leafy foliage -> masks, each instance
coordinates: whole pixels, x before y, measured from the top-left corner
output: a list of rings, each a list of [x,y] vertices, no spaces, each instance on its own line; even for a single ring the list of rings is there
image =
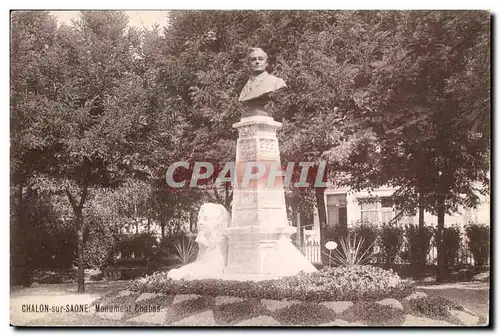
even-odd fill
[[[306,302],[304,303],[294,304],[288,307],[278,310],[272,314],[274,318],[284,325],[304,325],[311,326],[332,321],[335,317],[335,312],[324,306]]]
[[[369,325],[377,326],[392,325],[400,325],[404,318],[404,312],[401,310],[391,306],[379,304],[375,302],[369,302],[361,301],[356,303],[350,307],[342,314],[342,318],[353,321],[357,321],[361,320]]]
[[[424,226],[422,229],[414,225],[406,225],[404,233],[406,241],[406,251],[402,253],[402,257],[406,255],[406,259],[411,263],[413,270],[414,268],[417,275],[426,264],[426,258],[431,248],[431,244],[435,229],[430,226]]]
[[[485,265],[489,257],[490,249],[490,229],[488,225],[476,223],[468,223],[465,229],[468,240],[468,245],[474,257],[475,262],[480,269]]]
[[[283,78],[289,87],[277,95],[270,109],[283,126],[279,134],[283,162],[326,160],[328,169],[324,178],[355,190],[383,185],[399,186],[395,199],[398,208],[411,213],[419,203],[439,217],[436,239],[440,256],[445,213],[477,204],[480,193],[488,194],[490,106],[490,13],[482,11],[176,11],[171,13],[169,27],[139,30],[128,27],[126,14],[114,11],[85,11],[73,25],[60,25],[46,12],[12,12],[11,75],[11,170],[13,208],[20,227],[23,199],[34,180],[52,176],[58,193],[65,193],[73,213],[80,253],[83,249],[83,235],[89,235],[87,252],[96,253],[99,240],[111,242],[115,228],[109,230],[87,211],[94,187],[117,187],[129,178],[147,180],[151,193],[146,198],[139,188],[132,192],[138,209],[126,205],[123,214],[127,225],[135,225],[139,214],[161,225],[164,236],[175,218],[190,217],[200,202],[213,201],[230,206],[233,191],[228,183],[216,189],[210,179],[200,188],[167,188],[164,179],[166,169],[172,162],[184,160],[192,164],[182,178],[189,178],[194,160],[216,162],[217,171],[234,158],[236,133],[231,125],[238,120],[242,107],[236,99],[248,76],[243,61],[249,47],[262,47],[270,57],[270,72]],[[320,220],[322,247],[325,242],[326,213],[323,204],[324,189],[290,188],[286,195],[290,205],[306,212],[316,203]],[[42,190],[47,185],[37,182],[37,189]],[[79,253],[81,269],[85,258]],[[102,263],[100,257],[91,263]]]
[[[213,299],[209,297],[200,297],[195,299],[184,301],[174,305],[172,305],[167,316],[166,322],[170,323],[174,321],[180,320],[194,313],[197,313],[207,309],[212,303]]]
[[[214,317],[217,323],[222,325],[227,324],[233,324],[241,321],[242,320],[250,318],[261,315],[267,313],[262,303],[254,299],[250,299],[239,302],[236,302],[219,305],[214,307]]]
[[[454,227],[445,228],[443,234],[443,243],[445,263],[446,267],[454,266],[457,256],[458,258],[458,253],[460,249],[462,240],[460,228],[456,226],[452,226]]]
[[[118,246],[117,247],[118,251],[121,252],[123,258],[131,258],[133,253],[134,258],[143,258],[148,259],[152,257],[154,253],[154,247],[157,243],[156,238],[152,235],[148,233],[143,233],[139,234],[125,234],[120,237]]]
[[[376,225],[366,220],[361,220],[355,221],[354,225],[350,229],[351,234],[354,233],[361,238],[363,238],[363,243],[360,249],[364,251],[369,250],[371,246],[375,245],[378,235],[378,229]]]
[[[158,273],[132,281],[129,288],[133,291],[162,293],[167,295],[178,294],[194,294],[214,296],[227,295],[245,298],[260,298],[280,300],[285,299],[291,299],[316,302],[326,301],[361,300],[377,300],[389,297],[402,298],[414,292],[415,288],[413,282],[400,279],[397,275],[390,271],[386,271],[372,266],[356,266],[350,267],[325,268],[310,274],[300,274],[296,276],[286,277],[277,280],[253,281],[231,281],[211,279],[203,280],[181,281],[169,279],[166,273]]]
[[[174,246],[176,250],[177,254],[175,256],[176,259],[180,261],[182,266],[184,266],[193,261],[197,253],[196,244],[192,238],[186,239],[181,239],[174,242]]]
[[[380,229],[380,243],[381,253],[386,265],[390,268],[394,263],[396,258],[399,254],[401,252],[401,248],[403,244],[403,232],[402,228],[394,224],[384,223]]]
[[[334,263],[341,266],[353,266],[362,264],[368,262],[373,256],[373,251],[371,251],[374,242],[366,249],[362,249],[364,240],[364,238],[360,238],[355,234],[344,237],[340,237],[340,249],[336,249],[332,251],[332,258]]]

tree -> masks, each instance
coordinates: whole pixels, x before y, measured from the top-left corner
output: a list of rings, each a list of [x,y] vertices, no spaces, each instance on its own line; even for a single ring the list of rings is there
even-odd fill
[[[346,44],[343,38],[350,33],[352,38],[357,33],[351,33],[353,16],[339,12],[317,11],[242,11],[230,12],[210,11],[206,12],[193,11],[189,12],[174,12],[171,18],[171,25],[166,31],[172,64],[167,69],[172,94],[176,94],[183,103],[181,110],[186,123],[185,144],[184,150],[190,160],[223,162],[233,161],[236,134],[231,125],[238,120],[242,107],[236,100],[248,76],[244,61],[250,47],[262,47],[270,58],[270,72],[274,72],[286,81],[288,88],[277,95],[270,109],[275,111],[274,118],[283,122],[283,128],[279,135],[283,162],[313,162],[317,164],[311,172],[317,171],[319,162],[327,150],[339,145],[345,139],[349,142],[362,140],[362,132],[353,125],[348,113],[357,108],[352,97],[354,90],[359,66],[345,54]],[[289,200],[308,195],[315,195],[322,231],[326,225],[326,215],[324,203],[324,188],[311,188],[307,191],[290,189],[287,193]],[[323,180],[335,177],[334,165],[329,165]],[[294,202],[306,211],[309,206],[307,202],[300,203]],[[205,143],[211,143],[210,148],[206,148]],[[349,146],[339,150],[349,150]]]
[[[287,82],[288,88],[280,94],[272,108],[277,111],[275,118],[284,122],[280,143],[284,160],[314,161],[327,159],[329,179],[356,189],[369,189],[384,185],[398,186],[394,201],[402,214],[414,212],[417,207],[438,214],[438,242],[444,223],[444,213],[456,210],[459,205],[473,206],[477,201],[475,181],[486,184],[489,158],[487,133],[474,131],[479,120],[488,120],[489,95],[487,75],[488,19],[486,12],[412,12],[408,11],[300,12],[278,12],[246,12],[228,13],[214,12],[176,13],[172,20],[173,54],[180,57],[178,64],[184,65],[179,93],[186,104],[186,121],[197,131],[189,143],[191,148],[202,142],[216,144],[220,141],[222,129],[230,135],[233,143],[235,136],[230,127],[240,108],[234,101],[246,77],[241,62],[248,46],[258,46],[265,49],[274,65],[269,71],[274,71]],[[315,192],[322,229],[326,225],[322,188],[317,188]],[[456,98],[470,89],[476,96],[468,95],[469,100]],[[469,119],[463,117],[471,107],[478,107]],[[204,147],[198,154],[191,157],[200,157],[207,151]],[[470,85],[482,85],[480,90]]]
[[[117,187],[127,178],[148,178],[151,174],[151,156],[144,153],[153,153],[153,147],[160,142],[168,142],[170,134],[161,131],[171,124],[161,108],[162,102],[154,102],[154,91],[148,83],[148,73],[140,73],[140,58],[141,36],[137,30],[127,29],[128,19],[125,13],[109,11],[102,12],[84,11],[73,26],[61,25],[51,45],[46,46],[46,56],[39,68],[47,71],[47,86],[53,90],[41,96],[38,106],[39,113],[30,116],[34,121],[26,132],[33,143],[43,145],[42,159],[36,173],[56,178],[45,186],[56,186],[56,190],[65,192],[74,214],[76,230],[78,234],[78,291],[84,292],[84,234],[86,227],[84,219],[84,209],[92,187]],[[38,179],[38,186],[44,186],[43,179]]]
[[[31,131],[38,124],[42,115],[50,106],[45,97],[53,94],[54,89],[50,82],[51,73],[49,63],[52,54],[51,48],[55,43],[58,23],[45,11],[32,12],[14,11],[11,16],[11,75],[10,88],[11,92],[10,101],[10,148],[11,208],[13,212],[11,216],[12,244],[22,247],[20,253],[23,257],[21,263],[26,265],[24,279],[30,279],[33,266],[30,248],[35,238],[32,234],[33,218],[28,210],[33,208],[32,204],[45,204],[45,200],[40,199],[41,195],[32,189],[31,179],[45,162],[44,154],[46,150],[47,142],[45,138],[34,135]],[[40,219],[45,218],[44,214]]]
[[[361,49],[364,55],[373,59],[364,75],[368,84],[362,87],[357,95],[357,103],[362,112],[357,118],[362,128],[371,130],[373,137],[366,145],[371,163],[355,173],[347,164],[346,171],[351,173],[348,184],[358,189],[389,185],[399,187],[394,196],[397,207],[405,212],[411,212],[418,207],[432,212],[438,216],[436,239],[438,243],[439,279],[444,277],[442,241],[445,214],[457,211],[459,206],[473,207],[479,203],[478,193],[487,193],[489,164],[489,137],[485,129],[489,129],[489,94],[488,79],[481,76],[488,73],[487,41],[489,34],[489,15],[485,12],[382,12],[374,14],[365,27],[371,43],[376,42],[376,48]],[[465,101],[457,96],[469,90],[473,91],[475,96],[468,95]],[[478,120],[485,121],[485,125],[478,125]],[[465,118],[465,114],[472,114],[472,118]],[[351,156],[346,163],[355,159]]]

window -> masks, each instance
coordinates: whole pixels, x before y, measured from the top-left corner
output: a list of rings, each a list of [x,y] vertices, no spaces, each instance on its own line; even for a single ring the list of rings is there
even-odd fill
[[[390,208],[392,209],[394,203],[391,197],[381,197],[381,207],[384,208]]]
[[[359,198],[358,201],[360,203],[361,211],[361,219],[366,220],[372,223],[377,224],[382,223],[386,223],[393,219],[394,217],[393,201],[391,197],[368,197],[366,198]]]
[[[405,215],[407,214],[403,215],[398,219],[398,223],[400,224],[404,224],[415,225],[418,223],[418,219],[417,215]],[[399,210],[397,210],[396,213],[399,213]]]
[[[381,207],[380,212],[381,210],[381,222],[386,223],[393,219],[395,215],[393,209],[394,202],[392,198],[390,197],[383,197],[379,198],[381,199],[380,203]]]
[[[361,219],[369,221],[369,222],[378,224],[379,222],[378,209],[378,204],[376,200],[374,200],[370,199],[370,200],[366,199],[361,202]]]
[[[336,194],[334,195],[327,195],[327,219],[329,227],[335,227],[339,226],[347,228],[347,215],[346,206],[347,202],[346,198],[346,194]]]

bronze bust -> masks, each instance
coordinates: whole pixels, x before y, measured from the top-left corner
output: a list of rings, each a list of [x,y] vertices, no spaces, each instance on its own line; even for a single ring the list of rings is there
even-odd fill
[[[284,80],[270,74],[266,71],[268,56],[261,48],[252,48],[252,50],[248,57],[249,66],[252,70],[252,74],[243,88],[239,97],[239,101],[245,104],[248,110],[242,113],[242,117],[247,117],[257,115],[269,116],[269,112],[264,109],[269,100],[269,94],[286,86]]]

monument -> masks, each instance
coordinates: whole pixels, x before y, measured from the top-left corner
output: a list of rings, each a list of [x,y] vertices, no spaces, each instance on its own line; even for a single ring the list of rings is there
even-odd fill
[[[294,275],[301,271],[311,272],[317,269],[299,252],[288,237],[296,230],[288,224],[284,192],[281,176],[269,182],[267,174],[258,180],[245,186],[242,182],[243,172],[259,163],[266,167],[266,172],[270,172],[273,165],[281,168],[280,152],[276,131],[282,124],[274,120],[266,109],[271,93],[286,87],[284,80],[267,73],[267,55],[261,48],[253,48],[248,58],[252,74],[241,92],[239,99],[246,107],[240,122],[233,125],[239,132],[236,155],[236,172],[237,180],[233,188],[233,197],[231,225],[225,232],[229,243],[227,262],[224,272],[225,278],[234,278],[255,279],[275,278],[281,276]]]
[[[254,48],[248,58],[252,74],[242,91],[239,100],[247,107],[239,122],[233,125],[239,132],[236,155],[236,180],[233,184],[233,192],[232,215],[230,221],[226,209],[220,204],[205,203],[200,210],[198,220],[199,231],[196,240],[200,248],[196,262],[168,272],[172,279],[192,279],[215,278],[231,280],[259,280],[277,278],[296,274],[300,272],[312,272],[317,270],[292,243],[289,236],[296,230],[288,223],[282,177],[269,178],[269,173],[273,166],[281,170],[280,152],[276,131],[282,124],[274,120],[266,109],[271,93],[286,87],[284,80],[266,73],[267,55],[262,49]],[[245,171],[259,165],[265,166],[266,175],[245,185],[243,177]]]

